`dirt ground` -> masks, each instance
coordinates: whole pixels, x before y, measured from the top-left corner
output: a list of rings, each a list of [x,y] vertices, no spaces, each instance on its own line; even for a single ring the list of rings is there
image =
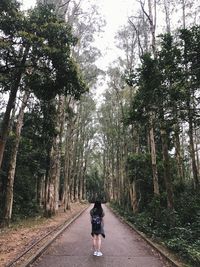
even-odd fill
[[[60,207],[59,211],[57,216],[48,219],[42,218],[37,218],[25,220],[17,224],[11,225],[11,227],[6,229],[0,229],[0,265],[1,267],[5,266],[11,261],[16,258],[17,255],[21,254],[24,250],[43,236],[72,217],[85,208],[88,204],[72,203],[71,206],[71,210],[64,212],[62,207]]]

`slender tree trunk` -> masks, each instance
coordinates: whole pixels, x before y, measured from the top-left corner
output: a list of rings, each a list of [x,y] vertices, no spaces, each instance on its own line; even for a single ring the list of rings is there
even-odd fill
[[[40,207],[43,207],[44,206],[45,198],[45,175],[41,175],[43,176],[39,177],[38,182],[37,197],[37,202]]]
[[[168,0],[164,0],[165,17],[166,23],[166,29],[167,33],[169,33],[170,35],[171,31],[170,18],[170,9],[169,11],[170,5],[170,1]]]
[[[46,216],[50,217],[56,214],[57,210],[58,210],[57,203],[57,191],[56,193],[57,187],[57,173],[58,155],[58,138],[59,140],[58,135],[54,138],[50,154],[50,167],[48,176],[49,176],[48,192],[48,196],[46,208],[45,214],[46,212]]]
[[[65,155],[66,159],[65,157],[64,170],[64,192],[63,196],[64,200],[63,199],[64,203],[64,211],[69,210],[70,208],[70,194],[69,189],[70,191],[69,180],[69,157],[67,157],[68,154],[66,150],[65,151]],[[66,148],[68,147],[67,145]]]
[[[5,113],[3,119],[0,136],[0,169],[2,164],[3,158],[3,154],[4,154],[7,137],[9,133],[10,123],[10,117],[11,111],[14,106],[15,101],[18,89],[18,86],[21,79],[21,75],[20,74],[16,82],[17,86],[12,89],[11,90],[8,102]]]
[[[71,189],[71,163],[72,151],[73,141],[72,143],[73,127],[72,122],[73,121],[69,120],[66,134],[66,138],[65,153],[64,173],[64,211],[71,209],[70,202],[71,198],[71,194],[72,195],[70,191]]]
[[[129,195],[127,191],[127,182],[126,180],[128,176],[128,172],[126,166],[127,161],[128,157],[127,137],[127,130],[126,132],[124,128],[124,135],[123,144],[123,148],[121,152],[121,185],[121,195],[122,205],[125,209],[126,202],[127,203],[126,199],[127,195]]]
[[[86,200],[87,196],[87,195],[86,192],[87,194],[86,189],[86,170],[87,164],[87,160],[85,157],[85,160],[83,170],[83,200]]]
[[[115,199],[113,197],[113,182],[112,167],[112,162],[111,160],[109,150],[108,153],[108,172],[109,188],[109,194],[110,200],[111,200]]]
[[[22,105],[20,109],[16,126],[15,137],[14,144],[13,142],[11,154],[8,171],[7,183],[5,195],[5,201],[3,209],[3,225],[8,226],[10,222],[12,214],[13,198],[13,189],[15,173],[16,168],[16,164],[18,149],[20,141],[21,130],[23,125],[24,111],[30,94],[29,92],[25,92],[22,102]]]
[[[73,138],[74,130],[74,121],[72,117],[68,113],[67,127],[65,139],[65,152],[64,171],[64,211],[65,211],[71,208],[70,203],[70,202],[74,200],[73,197],[72,191],[74,180],[72,176],[72,172],[73,152],[74,142]],[[70,105],[70,101],[69,99],[67,104],[68,106]]]
[[[60,135],[59,137],[60,129],[60,113],[61,111],[60,106],[60,102],[59,100],[57,108],[55,121],[56,133],[53,138],[51,150],[50,155],[50,164],[48,176],[48,183],[49,181],[48,190],[46,208],[45,212],[46,216],[50,217],[56,214],[58,210],[59,194],[58,190],[59,191],[60,165],[60,154],[59,150],[60,146],[59,147],[60,141]],[[53,101],[55,101],[56,102],[55,98]]]
[[[9,133],[10,125],[10,115],[15,103],[17,93],[21,79],[24,69],[25,64],[29,49],[29,47],[28,46],[25,50],[21,63],[21,67],[17,72],[16,70],[16,74],[14,78],[13,85],[11,89],[7,106],[4,115],[1,128],[0,135],[0,171],[1,169],[3,158],[3,154],[4,154],[7,137]]]
[[[76,148],[76,140],[74,136],[75,123],[73,120],[73,130],[71,134],[70,141],[69,160],[69,175],[68,173],[69,180],[70,194],[70,198],[71,202],[74,202],[75,198],[74,197],[74,193],[75,175],[75,170],[74,172],[75,166]]]
[[[164,177],[166,189],[167,195],[167,204],[168,208],[172,210],[174,207],[173,191],[172,186],[171,178],[170,167],[168,151],[167,134],[165,129],[163,128],[161,128],[161,133],[162,147],[163,155],[164,173]]]
[[[73,183],[73,198],[76,203],[78,200],[78,173],[77,168],[78,164],[77,160],[78,152],[78,130],[75,138],[73,154],[73,173],[72,177]]]
[[[156,41],[155,37],[156,23],[156,2],[155,0],[151,1],[153,0],[148,0],[148,3],[149,15],[147,15],[149,22],[151,35],[152,39],[151,42],[153,54],[155,57],[156,53]],[[153,8],[154,10],[154,16],[153,13]]]
[[[152,116],[153,116],[151,113],[150,124],[150,135],[149,133],[150,139],[151,155],[152,171],[153,175],[153,179],[154,195],[156,196],[160,195],[159,189],[158,176],[157,167],[156,154],[156,150],[154,136],[153,120]]]
[[[177,163],[178,175],[181,183],[182,181],[183,183],[184,177],[184,172],[183,161],[181,153],[181,149],[179,133],[180,133],[178,122],[175,126],[174,124],[174,131],[175,147],[175,155]]]
[[[114,146],[113,141],[112,139],[112,143],[111,150],[112,148],[111,157],[111,167],[112,183],[112,199],[115,201],[116,200],[115,195],[115,161]]]
[[[182,0],[182,15],[183,13],[182,17],[183,21],[182,20],[183,24],[183,29],[187,28],[186,27],[186,19],[185,6],[186,8],[185,4],[185,0]]]
[[[195,142],[196,154],[197,164],[196,162],[197,166],[198,176],[200,173],[200,168],[199,153],[199,148],[198,147],[199,143],[197,130],[195,130]]]
[[[83,186],[84,188],[83,181],[83,177],[84,161],[83,157],[84,151],[85,138],[83,135],[82,140],[81,148],[80,157],[79,173],[79,201],[83,200]]]
[[[60,182],[61,172],[61,160],[63,153],[63,143],[64,127],[66,118],[65,109],[65,97],[66,96],[63,95],[59,96],[59,125],[60,123],[59,132],[59,146],[58,155],[59,159],[58,172],[58,182],[59,180],[58,187],[58,200],[60,201],[60,205],[62,205],[63,204],[62,199],[63,201],[63,197],[62,195],[64,190],[65,189],[61,188]],[[62,193],[60,195],[60,189]]]
[[[154,194],[155,196],[160,194],[159,190],[158,177],[157,171],[156,152],[155,142],[154,133],[154,129],[153,124],[154,114],[151,113],[150,116],[150,130],[149,134],[150,138],[151,156],[152,168],[153,176]],[[143,13],[145,14],[149,22],[151,35],[151,40],[152,52],[154,56],[155,59],[156,57],[156,40],[155,36],[156,26],[156,1],[154,0],[148,0],[148,5],[149,15],[144,9],[144,4],[140,1]],[[153,15],[153,11],[154,9],[154,13]]]
[[[197,167],[196,163],[195,154],[194,143],[193,134],[194,136],[193,124],[191,116],[189,114],[189,132],[188,130],[189,135],[190,149],[190,153],[192,164],[192,170],[193,174],[194,184],[195,189],[198,189],[199,187],[199,183]]]
[[[134,180],[130,185],[129,188],[130,191],[131,205],[133,212],[136,213],[138,212],[138,206],[137,197],[136,184]]]
[[[49,193],[49,177],[50,161],[50,152],[51,152],[48,148],[47,152],[46,163],[47,166],[45,174],[45,186],[44,201],[44,209],[46,216],[48,216],[47,211],[49,209],[48,205]]]
[[[68,128],[67,131],[66,138],[65,153],[64,170],[64,195],[63,193],[64,201],[64,211],[69,210],[70,208],[70,192],[69,176],[70,160],[69,156],[70,146],[69,141],[70,143],[69,136],[71,135],[70,132],[70,128]],[[68,127],[70,127],[69,125]]]

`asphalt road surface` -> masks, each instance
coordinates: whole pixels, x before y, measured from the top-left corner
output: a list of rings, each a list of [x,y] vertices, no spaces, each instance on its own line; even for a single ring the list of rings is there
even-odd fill
[[[31,266],[46,267],[120,267],[166,267],[170,265],[156,252],[135,232],[128,226],[124,224],[105,206],[103,206],[105,213],[105,218],[104,216],[106,238],[102,240],[102,249],[103,256],[101,257],[93,256],[91,230],[89,210],[94,206],[92,204],[82,215],[59,236],[39,259]]]

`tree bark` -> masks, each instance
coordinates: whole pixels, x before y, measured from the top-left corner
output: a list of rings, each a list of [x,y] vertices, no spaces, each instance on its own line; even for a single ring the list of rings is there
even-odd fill
[[[163,156],[164,174],[164,179],[166,188],[167,196],[167,205],[170,210],[173,210],[174,206],[173,192],[171,178],[170,167],[168,151],[167,136],[166,130],[163,128],[161,128],[160,133],[161,131],[162,148]]]
[[[188,133],[189,133],[190,150],[190,154],[192,162],[192,170],[193,174],[194,184],[195,189],[198,189],[199,187],[199,183],[198,172],[196,162],[195,156],[194,141],[193,137],[194,133],[193,126],[192,118],[190,113],[192,112],[190,110],[189,113],[189,129]]]
[[[158,176],[157,167],[156,154],[156,150],[154,136],[153,120],[152,116],[153,116],[151,113],[150,122],[150,133],[149,131],[150,139],[151,156],[152,170],[153,176],[153,180],[154,194],[156,196],[160,195],[159,189]]]
[[[184,178],[184,172],[183,161],[181,153],[181,149],[179,133],[180,133],[179,128],[178,122],[175,126],[174,124],[174,131],[175,151],[175,155],[177,163],[178,176],[180,180],[180,182],[183,182]]]
[[[156,53],[156,41],[155,37],[156,23],[156,1],[154,0],[152,5],[152,0],[148,0],[148,3],[149,15],[147,15],[147,17],[149,21],[150,29],[152,40],[151,42],[153,54],[155,57]],[[154,9],[154,16],[153,13],[153,7]],[[154,7],[151,6],[154,5]]]
[[[138,211],[138,207],[137,196],[136,187],[136,183],[134,180],[130,185],[129,190],[130,190],[131,206],[134,213],[137,213]]]
[[[186,16],[185,9],[186,5],[185,4],[185,0],[181,0],[182,2],[182,16],[183,22],[182,20],[183,24],[183,29],[187,28],[186,27]]]
[[[151,157],[152,164],[153,178],[154,191],[154,195],[158,195],[160,194],[159,190],[158,177],[157,171],[156,152],[155,141],[154,137],[154,133],[153,122],[154,116],[151,112],[150,115],[150,120],[149,118],[150,124],[150,131],[149,133],[150,137]],[[148,6],[149,14],[144,10],[144,6],[140,0],[140,2],[142,9],[143,12],[146,16],[149,22],[151,35],[152,39],[151,41],[152,51],[155,59],[156,57],[156,40],[155,36],[156,24],[156,1],[154,0],[148,0]],[[152,6],[152,1],[154,5],[155,6],[153,8]],[[153,9],[154,8],[154,16],[153,13]]]
[[[70,159],[69,155],[70,147],[69,141],[70,142],[69,138],[70,134],[70,126],[68,126],[66,137],[65,152],[64,170],[64,195],[63,193],[64,201],[64,211],[69,210],[70,208],[70,194],[69,175]]]
[[[45,212],[46,216],[50,217],[56,214],[57,210],[58,210],[57,201],[57,194],[56,189],[57,191],[57,173],[58,155],[58,136],[54,137],[53,143],[50,154],[50,167],[48,177],[49,175],[48,182],[49,180],[48,189],[48,196],[47,201],[46,210]]]
[[[50,164],[48,176],[48,184],[47,190],[48,188],[47,199],[45,214],[46,216],[50,217],[54,215],[58,212],[59,193],[59,189],[60,169],[60,140],[60,120],[61,110],[60,106],[61,104],[60,99],[59,99],[56,112],[56,119],[55,117],[56,123],[55,121],[56,132],[53,138],[52,145],[50,153]],[[55,99],[51,101],[54,101],[56,105],[56,99]]]
[[[67,127],[65,137],[65,143],[64,170],[64,192],[63,197],[64,207],[64,211],[70,209],[70,201],[73,201],[72,193],[73,181],[71,176],[72,170],[73,149],[73,144],[74,124],[74,120],[71,114],[67,114],[66,116],[68,115],[67,123]],[[66,99],[67,103],[66,104],[69,108],[71,99]]]
[[[10,93],[8,103],[4,115],[1,128],[0,135],[0,171],[1,169],[3,158],[7,137],[9,133],[10,125],[10,115],[15,103],[17,93],[21,79],[24,69],[27,56],[28,55],[29,47],[26,47],[24,54],[22,58],[20,66],[22,66],[16,72],[13,83]]]
[[[171,31],[170,18],[170,12],[169,7],[170,9],[170,4],[169,0],[164,0],[165,17],[166,23],[166,29],[167,33],[169,33],[170,35]]]
[[[196,156],[197,162],[196,160],[197,164],[197,166],[198,176],[200,173],[200,166],[199,155],[199,151],[200,149],[198,147],[199,143],[197,130],[195,130],[195,144],[196,152]]]
[[[13,144],[12,147],[11,155],[9,164],[7,180],[7,183],[5,195],[5,201],[3,209],[3,225],[5,226],[9,226],[12,214],[13,198],[13,189],[15,173],[16,168],[16,164],[18,149],[20,141],[21,130],[23,125],[24,112],[30,93],[26,91],[23,97],[22,104],[20,109],[16,126],[15,135],[15,139]]]

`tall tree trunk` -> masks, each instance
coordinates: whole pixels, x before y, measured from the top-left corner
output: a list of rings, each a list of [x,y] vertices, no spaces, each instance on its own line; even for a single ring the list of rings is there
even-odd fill
[[[170,7],[170,1],[168,0],[164,0],[165,17],[166,23],[166,29],[167,33],[169,33],[170,35],[171,31],[170,18],[170,9],[169,11]]]
[[[78,138],[79,132],[77,129],[77,135],[76,133],[75,139],[73,153],[73,163],[72,172],[73,188],[73,199],[76,203],[78,200],[78,170],[77,170],[79,158],[77,158],[78,156]]]
[[[69,136],[71,135],[70,132],[71,132],[69,126],[68,127],[66,136],[65,153],[64,170],[64,191],[63,195],[64,201],[64,211],[69,210],[70,208],[70,190],[69,177],[70,159],[70,146],[69,141],[70,143]]]
[[[56,113],[55,123],[56,131],[56,132],[53,138],[52,145],[50,153],[50,164],[48,176],[48,183],[49,181],[46,208],[45,213],[47,217],[54,215],[58,212],[59,193],[59,189],[60,169],[60,136],[61,124],[60,126],[61,118],[61,102],[59,97]],[[56,99],[55,99],[51,101],[54,101],[56,105]]]
[[[183,21],[182,19],[183,25],[183,29],[187,28],[186,27],[186,15],[185,11],[186,5],[185,4],[185,0],[181,0],[182,2],[182,17]]]
[[[152,40],[151,39],[152,50],[154,57],[156,54],[156,40],[155,36],[156,24],[156,0],[148,0],[148,4],[149,14],[145,13],[149,21],[150,29]],[[153,15],[153,11],[154,9],[154,13]]]
[[[37,183],[37,202],[40,207],[43,207],[45,200],[45,176],[44,174],[42,175],[39,177],[38,176]]]
[[[10,159],[8,171],[7,183],[5,195],[5,201],[3,209],[3,224],[4,226],[8,226],[10,222],[12,214],[13,198],[13,189],[15,173],[16,168],[16,164],[18,149],[20,141],[21,130],[23,125],[24,112],[30,93],[26,91],[23,97],[22,104],[20,109],[16,126],[15,135],[15,139],[12,146],[11,156]]]
[[[71,114],[68,114],[67,124],[67,128],[65,138],[65,154],[64,159],[65,157],[64,166],[64,210],[70,209],[70,201],[71,203],[74,199],[73,198],[72,188],[74,188],[74,180],[72,176],[72,172],[73,164],[72,165],[73,160],[74,152],[73,154],[74,146],[74,139],[73,137],[74,133],[75,121],[72,116]],[[70,97],[67,104],[69,108],[70,106],[71,98]]]
[[[0,171],[1,169],[3,158],[3,154],[4,154],[7,137],[9,133],[10,123],[10,115],[15,103],[17,93],[21,79],[24,69],[27,56],[28,55],[29,47],[27,47],[22,58],[19,70],[17,70],[14,78],[12,88],[11,87],[8,103],[4,115],[1,128],[0,135]]]
[[[134,213],[137,213],[138,211],[138,206],[137,195],[136,186],[136,182],[134,181],[130,184],[129,189],[130,190],[129,193],[130,191],[131,205],[132,209]]]
[[[113,141],[112,139],[111,152],[112,150],[111,155],[111,167],[112,183],[112,198],[115,202],[116,198],[115,200],[115,161],[114,146]]]
[[[86,173],[87,161],[87,157],[85,154],[85,160],[83,168],[83,200],[86,200],[87,195],[86,192],[87,194],[86,189]]]
[[[167,195],[167,204],[168,208],[172,210],[174,208],[174,204],[173,193],[171,177],[170,168],[169,157],[168,150],[167,135],[166,131],[162,126],[160,131],[161,133],[162,147],[163,157],[164,173],[164,177],[166,189]]]
[[[58,134],[57,136],[53,138],[53,142],[50,154],[50,167],[48,177],[49,177],[48,180],[49,181],[48,186],[48,196],[46,208],[45,213],[46,216],[50,217],[56,214],[57,210],[58,210],[57,201],[57,191],[56,193],[57,187],[57,173],[58,155],[58,145],[59,141]]]
[[[193,174],[194,184],[195,189],[198,189],[199,187],[199,183],[197,167],[196,163],[195,154],[194,143],[193,134],[194,136],[193,124],[191,114],[190,116],[191,111],[189,111],[189,129],[188,133],[189,133],[190,151],[190,154],[192,162],[192,170]]]
[[[153,175],[153,179],[154,195],[156,196],[160,195],[159,189],[158,176],[157,168],[156,153],[155,141],[154,136],[153,120],[152,116],[153,116],[151,113],[150,122],[150,130],[149,134],[150,138],[151,156],[152,170]]]
[[[182,157],[181,152],[180,137],[179,136],[180,132],[178,123],[177,122],[174,126],[174,131],[175,151],[175,155],[177,163],[178,176],[180,180],[180,182],[183,182],[184,178],[184,172],[183,161]]]
[[[64,171],[64,211],[65,211],[71,208],[70,205],[70,201],[71,195],[70,191],[71,187],[71,167],[72,153],[73,139],[72,141],[73,135],[73,122],[70,118],[68,121],[68,124],[66,132],[65,143],[66,141],[65,148],[65,152]]]
[[[154,56],[155,59],[156,57],[156,40],[155,36],[156,26],[156,0],[148,0],[148,11],[149,11],[148,15],[144,8],[144,4],[140,1],[141,7],[143,12],[147,18],[149,22],[151,35],[151,40],[152,52]],[[160,195],[159,191],[158,176],[157,171],[156,152],[155,142],[154,133],[154,129],[153,125],[154,115],[153,113],[150,113],[150,120],[149,118],[150,126],[150,130],[149,134],[150,138],[151,156],[152,166],[153,175],[154,195]],[[154,13],[153,15],[153,11],[154,9]]]
[[[198,176],[200,173],[200,167],[199,154],[199,150],[198,146],[200,143],[198,139],[198,133],[196,129],[195,131],[195,144],[196,152],[197,166]]]
[[[83,157],[84,149],[85,138],[84,136],[80,139],[82,139],[81,149],[80,153],[80,157],[79,172],[78,177],[79,175],[79,191],[78,195],[79,197],[79,201],[83,200],[83,175],[84,161]]]

